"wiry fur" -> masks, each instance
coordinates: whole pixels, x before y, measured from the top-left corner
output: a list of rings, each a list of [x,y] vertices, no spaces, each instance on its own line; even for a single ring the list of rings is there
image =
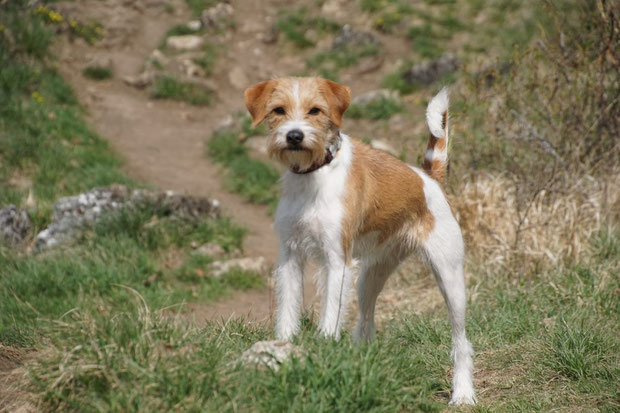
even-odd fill
[[[371,148],[339,132],[341,118],[349,103],[349,90],[344,86],[319,78],[284,78],[261,83],[246,90],[246,104],[256,124],[266,119],[270,127],[269,154],[290,168],[282,178],[282,194],[275,218],[276,229],[280,237],[280,261],[275,272],[277,293],[276,337],[288,340],[299,331],[300,325],[303,272],[307,259],[315,259],[320,267],[324,297],[321,310],[320,330],[324,335],[338,338],[346,314],[349,288],[356,265],[362,266],[357,286],[360,316],[354,337],[359,340],[370,340],[375,332],[374,313],[376,300],[388,277],[403,259],[414,251],[420,253],[431,266],[448,307],[452,329],[454,368],[452,404],[475,404],[475,395],[472,382],[472,348],[465,334],[465,289],[463,271],[464,249],[461,232],[439,184],[445,173],[448,132],[447,119],[448,97],[444,89],[430,103],[427,110],[427,121],[431,134],[424,171],[404,164],[388,154]],[[339,147],[332,161],[306,175],[291,172],[305,170],[324,159],[326,148]],[[305,136],[299,148],[287,144],[286,134],[293,129],[301,130]]]

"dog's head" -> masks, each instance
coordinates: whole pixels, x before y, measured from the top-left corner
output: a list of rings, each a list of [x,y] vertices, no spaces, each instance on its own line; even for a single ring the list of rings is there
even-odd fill
[[[268,151],[271,156],[293,169],[304,170],[323,161],[327,147],[338,139],[338,131],[341,125],[342,117],[350,102],[350,91],[348,87],[320,78],[280,78],[259,83],[245,90],[245,103],[253,119],[253,127],[266,120],[270,130],[270,134]]]

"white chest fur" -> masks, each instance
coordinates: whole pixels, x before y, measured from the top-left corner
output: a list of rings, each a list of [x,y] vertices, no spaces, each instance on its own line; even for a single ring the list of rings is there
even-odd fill
[[[282,184],[282,196],[276,213],[275,224],[282,242],[295,252],[302,252],[311,256],[322,255],[326,249],[336,252],[341,251],[341,225],[344,213],[343,205],[348,172],[352,156],[351,144],[349,139],[346,135],[342,135],[342,145],[332,162],[311,173],[299,175],[288,171],[283,177]]]

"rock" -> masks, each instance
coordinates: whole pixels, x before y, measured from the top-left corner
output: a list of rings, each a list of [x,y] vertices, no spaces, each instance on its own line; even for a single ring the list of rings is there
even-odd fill
[[[279,340],[275,340],[273,341],[261,341],[256,343],[249,349],[243,352],[243,353],[238,361],[245,364],[258,364],[269,368],[278,371],[282,363],[292,357],[300,357],[304,354],[301,348],[287,341]]]
[[[379,40],[373,33],[355,30],[348,24],[343,26],[342,30],[340,32],[334,39],[332,45],[332,49],[335,50],[351,47],[362,47],[370,45],[378,46],[381,42]]]
[[[108,56],[92,56],[87,63],[84,68],[101,69],[106,69],[113,72],[113,63],[112,59]]]
[[[195,249],[192,254],[203,256],[207,256],[213,258],[219,258],[227,254],[223,247],[218,244],[214,242],[209,242]]]
[[[60,198],[52,206],[52,220],[49,226],[37,235],[35,243],[35,251],[42,251],[73,240],[81,233],[84,227],[93,224],[105,214],[114,212],[123,208],[134,208],[149,205],[164,215],[187,219],[197,219],[203,215],[219,215],[219,206],[206,198],[181,195],[170,192],[161,192],[142,189],[132,190],[122,185],[111,185],[113,186],[95,188],[79,195]]]
[[[201,36],[195,35],[181,35],[179,36],[172,36],[168,37],[166,42],[166,46],[172,49],[179,51],[195,50],[199,48],[204,44],[204,40]]]
[[[153,64],[158,65],[161,67],[167,65],[170,59],[162,53],[159,49],[155,49],[150,55],[147,61],[148,64],[152,66]]]
[[[240,66],[236,65],[229,73],[229,81],[232,86],[239,90],[243,90],[249,86],[249,81],[246,75]]]
[[[231,22],[233,17],[234,11],[233,6],[227,3],[221,2],[215,6],[210,8],[203,11],[201,15],[201,20],[203,27],[210,28],[215,28],[215,29],[228,26]]]
[[[267,273],[269,268],[267,262],[264,257],[258,256],[260,257],[252,257],[229,259],[231,260],[217,261],[213,262],[210,266],[211,274],[216,277],[219,277],[229,272],[234,269],[239,269],[243,271],[261,274]]]
[[[202,22],[199,20],[195,20],[188,22],[186,25],[187,28],[193,31],[199,31],[202,27]]]
[[[143,89],[152,84],[155,78],[155,74],[150,71],[146,71],[136,76],[124,76],[123,81],[128,85],[139,89]]]
[[[413,84],[428,85],[438,80],[445,75],[458,69],[460,63],[458,59],[452,55],[446,54],[437,59],[421,63],[403,72],[402,77],[408,83]]]
[[[279,36],[279,31],[275,25],[271,25],[269,29],[263,33],[259,33],[258,38],[265,44],[273,44],[277,43]]]
[[[195,63],[192,59],[185,58],[179,60],[179,65],[181,66],[183,74],[190,77],[201,77],[205,75],[204,69]]]
[[[366,105],[372,102],[383,99],[391,99],[400,100],[399,95],[397,91],[386,89],[379,89],[375,90],[372,90],[362,94],[354,98],[351,102],[352,105]]]
[[[372,140],[370,144],[370,146],[376,149],[381,150],[390,154],[394,156],[398,156],[399,154],[397,150],[387,142],[379,140]]]
[[[0,210],[0,241],[11,246],[16,246],[23,242],[25,239],[31,226],[31,222],[27,213],[25,210],[18,208],[14,205],[10,205],[1,209]]]
[[[345,8],[347,0],[326,0],[321,7],[321,14],[325,16],[329,16],[332,18],[337,17],[335,18],[340,18],[347,17],[347,13]]]

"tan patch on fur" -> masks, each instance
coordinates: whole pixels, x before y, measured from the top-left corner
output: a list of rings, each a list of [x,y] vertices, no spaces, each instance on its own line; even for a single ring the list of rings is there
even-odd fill
[[[353,158],[348,178],[349,183],[345,197],[345,217],[343,221],[342,243],[346,261],[351,261],[353,243],[356,238],[375,231],[379,233],[378,243],[381,243],[400,232],[403,236],[410,237],[408,241],[412,243],[425,238],[434,226],[434,218],[427,206],[423,188],[422,178],[408,166],[386,153],[371,148],[352,138]]]
[[[424,170],[428,172],[431,177],[432,177],[440,183],[443,183],[446,173],[446,169],[447,161],[437,160],[430,160],[425,157],[423,164]],[[427,148],[427,152],[432,149],[433,153],[440,152],[447,152],[446,144],[447,142],[447,137],[438,138],[432,135],[431,132]],[[442,129],[445,131],[448,120],[448,113],[446,110],[442,116]]]

